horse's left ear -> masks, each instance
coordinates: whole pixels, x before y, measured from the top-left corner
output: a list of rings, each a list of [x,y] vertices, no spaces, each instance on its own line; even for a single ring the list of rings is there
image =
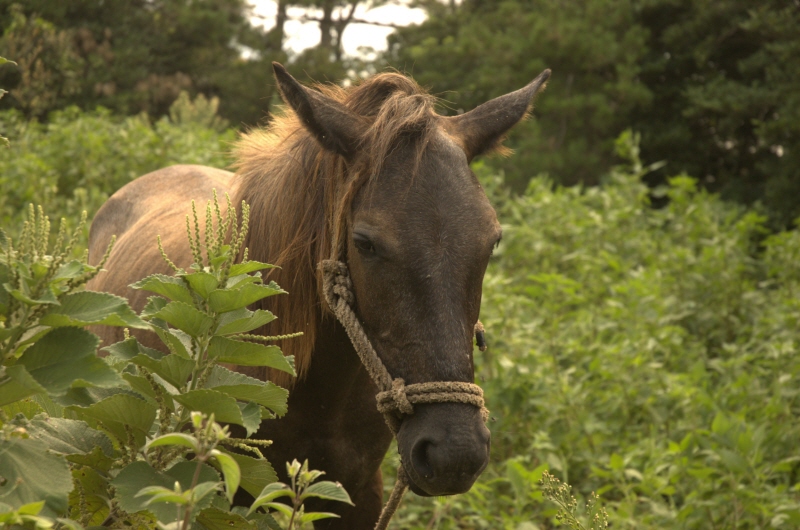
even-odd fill
[[[273,62],[273,69],[279,89],[286,103],[292,108],[302,121],[304,125],[325,148],[349,158],[354,155],[360,143],[364,127],[359,117],[340,103],[315,90],[307,89],[291,76],[281,64]]]
[[[471,161],[474,157],[498,147],[507,131],[522,119],[527,113],[536,94],[543,90],[552,72],[548,69],[537,76],[533,81],[523,88],[487,102],[468,112],[458,116],[446,118],[446,129],[455,137],[460,139],[468,159]]]

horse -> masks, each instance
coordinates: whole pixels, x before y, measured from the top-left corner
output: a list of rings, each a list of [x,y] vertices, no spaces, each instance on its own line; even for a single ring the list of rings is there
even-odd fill
[[[506,133],[530,112],[534,98],[544,87],[551,71],[546,70],[525,87],[487,102],[466,113],[446,118],[435,111],[436,99],[409,78],[398,73],[382,73],[346,88],[333,85],[303,86],[279,63],[272,63],[276,82],[286,106],[267,126],[244,133],[235,147],[235,173],[201,166],[181,165],[150,172],[119,189],[98,212],[90,229],[89,262],[98,263],[112,234],[118,239],[102,273],[88,287],[128,297],[133,308],[141,311],[147,295],[128,286],[149,274],[170,272],[154,242],[159,234],[166,252],[177,265],[187,269],[192,260],[185,233],[184,217],[191,199],[204,203],[214,191],[250,205],[250,229],[245,243],[251,259],[280,265],[268,275],[290,293],[265,299],[258,306],[279,316],[265,334],[278,335],[302,331],[304,336],[279,342],[284,352],[295,357],[297,377],[242,367],[252,375],[290,388],[289,411],[283,418],[264,421],[256,437],[274,440],[264,455],[275,464],[303,458],[347,489],[355,507],[336,502],[317,507],[341,517],[314,522],[317,529],[371,529],[380,515],[384,490],[380,466],[393,438],[376,406],[376,389],[339,322],[331,314],[321,294],[322,276],[317,264],[331,257],[347,264],[351,276],[355,312],[372,345],[392,377],[401,377],[409,384],[436,381],[474,382],[473,337],[480,310],[483,278],[493,249],[502,237],[496,213],[469,165],[477,155],[507,150],[501,144]],[[403,417],[397,434],[398,450],[412,491],[425,497],[467,492],[489,462],[490,434],[477,407],[461,403],[433,403],[414,406],[414,413]],[[106,345],[123,339],[122,332],[114,327],[100,330]],[[144,345],[159,347],[155,336],[139,335]]]

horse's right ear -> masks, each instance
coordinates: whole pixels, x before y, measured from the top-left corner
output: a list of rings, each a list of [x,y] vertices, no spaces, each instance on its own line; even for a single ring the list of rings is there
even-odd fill
[[[360,143],[364,127],[359,117],[340,103],[324,95],[317,91],[306,88],[293,78],[281,64],[273,62],[273,68],[278,87],[284,100],[296,113],[306,128],[310,131],[323,147],[351,159],[355,153]]]

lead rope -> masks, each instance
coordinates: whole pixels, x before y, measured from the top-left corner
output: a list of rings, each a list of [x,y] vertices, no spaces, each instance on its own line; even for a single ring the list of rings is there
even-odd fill
[[[323,274],[323,290],[325,298],[332,311],[344,328],[367,371],[379,390],[376,397],[378,411],[382,413],[392,433],[396,438],[403,416],[414,413],[413,405],[421,403],[441,403],[446,402],[470,404],[479,408],[484,422],[488,420],[489,412],[484,405],[483,392],[479,386],[471,383],[442,381],[421,383],[406,385],[402,378],[392,378],[373,348],[352,307],[355,301],[348,269],[345,263],[334,260],[323,260],[320,264]],[[408,476],[401,461],[397,474],[397,481],[376,525],[374,530],[385,530],[398,507],[409,483]],[[484,350],[483,327],[479,321],[476,325],[476,334],[479,338],[479,346]]]

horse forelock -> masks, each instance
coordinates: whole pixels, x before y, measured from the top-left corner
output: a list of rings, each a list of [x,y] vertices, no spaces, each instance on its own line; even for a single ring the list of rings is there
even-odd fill
[[[435,99],[412,80],[397,73],[383,73],[348,88],[320,84],[317,89],[363,118],[367,126],[361,138],[361,154],[349,163],[341,156],[324,149],[303,126],[293,111],[287,107],[265,127],[244,133],[234,149],[238,179],[236,204],[246,201],[251,207],[250,229],[246,243],[251,259],[272,263],[282,268],[271,270],[269,277],[288,291],[289,295],[273,296],[262,301],[262,307],[273,312],[279,318],[269,326],[269,335],[279,335],[303,331],[303,337],[278,341],[285,354],[294,355],[298,378],[302,378],[310,365],[318,326],[326,308],[321,297],[321,277],[317,269],[318,262],[329,257],[343,258],[344,239],[353,199],[361,187],[379,174],[388,156],[404,141],[415,145],[411,176],[415,172],[436,126]],[[268,378],[283,386],[291,386],[292,380],[288,374],[272,371]]]

